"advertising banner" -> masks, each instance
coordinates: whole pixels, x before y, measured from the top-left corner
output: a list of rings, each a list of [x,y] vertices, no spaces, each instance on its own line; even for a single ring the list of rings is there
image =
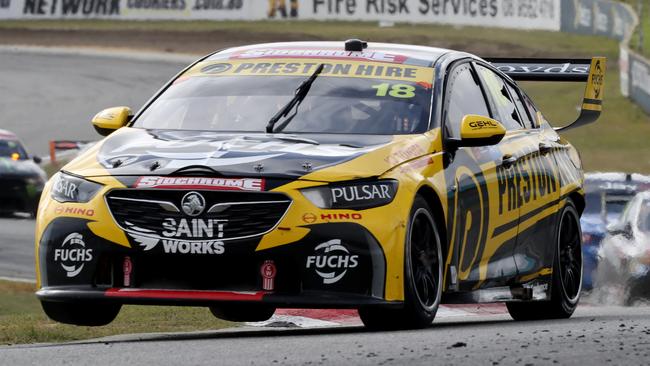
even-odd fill
[[[428,23],[528,29],[560,30],[560,0],[0,0],[0,19],[77,19],[188,20],[260,20],[270,18],[286,18],[302,20],[339,20],[386,21],[416,23]]]
[[[630,72],[629,81],[629,97],[647,113],[650,114],[650,62],[642,57],[631,52],[628,55]]]
[[[0,19],[92,19],[141,20],[190,20],[194,19],[229,20],[250,20],[254,4],[263,0],[0,0],[5,3],[4,7],[0,5]]]
[[[571,33],[594,35],[600,35],[623,41],[633,30],[634,24],[634,16],[626,6],[618,2],[606,0],[567,0],[562,2],[562,10],[561,31]]]

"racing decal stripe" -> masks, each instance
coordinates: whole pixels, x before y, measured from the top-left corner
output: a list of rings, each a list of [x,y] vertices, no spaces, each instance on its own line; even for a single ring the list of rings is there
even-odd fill
[[[583,101],[583,103],[593,104],[598,105],[602,105],[602,100],[594,99],[584,98]]]
[[[568,197],[571,192],[566,194],[565,194],[558,199],[554,200],[527,213],[523,215],[519,218],[515,220],[511,221],[496,228],[495,229],[492,236],[493,238],[517,226],[520,222],[524,222],[540,213],[541,212],[556,205],[560,202]]]
[[[164,299],[195,300],[210,300],[233,301],[260,301],[269,292],[242,292],[220,291],[199,291],[177,290],[134,289],[122,288],[110,288],[105,293],[105,297],[124,298]]]

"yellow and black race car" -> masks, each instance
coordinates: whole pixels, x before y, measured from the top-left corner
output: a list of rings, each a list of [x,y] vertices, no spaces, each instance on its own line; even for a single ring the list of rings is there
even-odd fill
[[[323,42],[265,44],[224,50],[202,58],[177,75],[134,116],[126,106],[101,111],[92,122],[105,139],[67,165],[48,182],[39,206],[36,236],[38,296],[48,316],[60,322],[83,325],[105,325],[113,320],[123,304],[206,305],[219,318],[242,321],[267,320],[278,307],[358,308],[364,325],[375,328],[422,327],[431,323],[441,302],[505,302],[514,319],[570,317],[578,303],[582,274],[580,215],[584,207],[583,176],[579,154],[548,122],[513,80],[587,81],[582,113],[568,128],[595,121],[600,114],[605,60],[550,60],[482,59],[470,54],[442,49],[349,40],[345,43]]]

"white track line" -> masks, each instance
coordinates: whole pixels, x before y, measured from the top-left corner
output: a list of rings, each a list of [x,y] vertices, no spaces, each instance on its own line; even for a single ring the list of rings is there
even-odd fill
[[[37,282],[33,279],[28,279],[22,278],[10,277],[0,276],[0,280],[15,282],[28,283],[30,283],[35,284]]]

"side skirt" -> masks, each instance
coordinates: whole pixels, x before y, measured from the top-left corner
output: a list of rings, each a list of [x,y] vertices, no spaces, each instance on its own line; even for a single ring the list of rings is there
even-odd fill
[[[538,279],[528,282],[522,285],[497,287],[466,292],[443,294],[442,303],[453,304],[476,303],[489,303],[500,302],[523,301],[545,301],[550,300],[551,292],[551,276],[546,276],[549,278]]]

